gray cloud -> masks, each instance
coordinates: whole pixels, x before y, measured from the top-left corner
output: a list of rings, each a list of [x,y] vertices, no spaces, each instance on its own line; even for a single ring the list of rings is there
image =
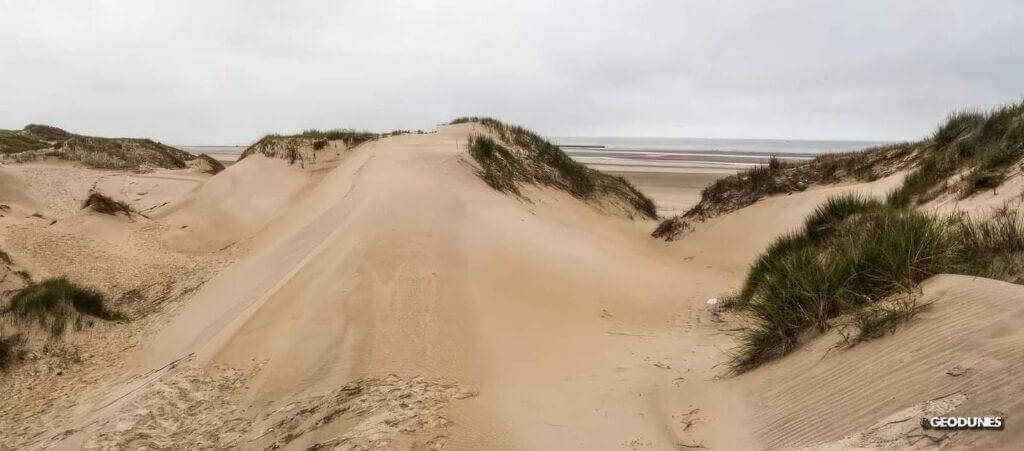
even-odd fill
[[[957,108],[985,108],[1021,99],[1024,59],[1018,31],[1024,20],[1024,6],[1012,1],[702,2],[509,1],[505,2],[418,1],[314,2],[163,2],[153,1],[29,2],[0,0],[0,85],[5,95],[0,107],[0,128],[19,128],[27,122],[52,123],[84,134],[145,136],[180,144],[246,143],[267,132],[343,126],[374,129],[427,128],[461,114],[488,114],[515,121],[552,135],[620,135],[872,139],[909,139],[927,134],[946,113]]]

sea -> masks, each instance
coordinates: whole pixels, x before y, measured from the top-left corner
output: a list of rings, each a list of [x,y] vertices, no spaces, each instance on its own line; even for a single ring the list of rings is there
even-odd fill
[[[626,137],[552,137],[548,140],[558,145],[571,157],[585,164],[596,166],[613,166],[621,168],[698,168],[712,170],[737,171],[765,163],[773,156],[781,159],[794,161],[807,160],[821,154],[852,151],[885,144],[879,141],[802,140],[691,138]],[[206,153],[228,165],[234,162],[247,146],[177,146],[192,153]]]

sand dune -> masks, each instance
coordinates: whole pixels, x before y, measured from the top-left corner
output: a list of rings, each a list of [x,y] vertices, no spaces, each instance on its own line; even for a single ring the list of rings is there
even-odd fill
[[[494,192],[475,176],[457,143],[466,141],[471,126],[459,126],[431,135],[390,138],[352,151],[335,168],[312,174],[252,156],[254,164],[308,178],[301,200],[281,201],[240,221],[262,246],[206,284],[171,323],[137,354],[138,371],[149,371],[185,357],[191,372],[227,366],[251,375],[244,388],[230,393],[237,405],[255,407],[221,411],[269,426],[251,430],[238,440],[260,446],[281,442],[300,447],[333,440],[348,444],[413,441],[469,447],[599,447],[649,443],[670,446],[685,435],[672,416],[686,413],[664,403],[662,391],[686,391],[685,378],[702,387],[710,374],[686,374],[681,359],[691,351],[678,339],[688,318],[665,321],[686,310],[680,294],[690,291],[697,280],[677,277],[687,272],[669,250],[638,233],[636,223],[606,216],[569,196],[537,190],[534,205]],[[250,184],[246,190],[218,188],[246,170],[247,158],[167,210],[166,219],[176,235],[174,221],[200,201],[239,208],[282,191],[280,183]],[[344,386],[363,394],[382,384],[408,391],[428,405],[405,407],[359,398],[373,414],[364,419],[346,406],[352,396]],[[105,427],[130,422],[153,388],[146,384],[124,399]],[[312,404],[346,418],[316,427],[317,417],[280,419],[279,409]],[[99,428],[106,443],[130,444],[140,431]],[[689,295],[693,301],[714,293],[706,290]],[[161,433],[181,435],[184,424]],[[223,208],[237,218],[250,212]],[[702,415],[712,415],[715,409],[704,405]],[[202,235],[202,225],[186,228]],[[169,370],[160,380],[180,374]],[[378,415],[400,421],[378,421]]]
[[[19,236],[67,244],[75,234],[89,234],[92,251],[102,249],[109,266],[153,259],[190,276],[191,290],[172,284],[180,302],[130,326],[125,353],[95,351],[109,360],[104,365],[82,364],[88,385],[58,384],[61,412],[4,406],[17,414],[18,433],[2,439],[3,446],[37,448],[216,447],[305,449],[309,447],[455,449],[747,449],[809,446],[858,447],[923,444],[913,430],[886,424],[892,415],[947,411],[981,415],[995,408],[1013,417],[1021,409],[1012,377],[1020,373],[1021,287],[987,280],[940,275],[923,288],[932,309],[899,333],[844,351],[828,351],[836,337],[820,336],[792,356],[740,377],[722,378],[721,364],[736,326],[713,316],[704,301],[738,287],[750,262],[775,236],[794,228],[824,198],[843,191],[883,193],[900,182],[903,173],[865,184],[824,187],[772,198],[706,222],[679,242],[663,243],[647,236],[656,223],[611,215],[559,191],[525,186],[525,199],[496,192],[478,178],[464,145],[476,126],[462,123],[430,134],[393,136],[320,158],[306,167],[254,154],[213,177],[196,173],[77,177],[64,202],[47,207],[59,221],[51,233],[41,225],[7,224],[1,244],[32,269],[54,272],[56,258],[13,243]],[[147,218],[104,217],[70,208],[95,183],[150,211]],[[959,446],[1005,446],[1022,433],[1011,423],[1003,433],[960,433],[942,442]],[[4,190],[26,210],[45,204],[50,195],[22,195],[36,188],[4,167],[0,176],[12,180]],[[129,290],[127,284],[100,284],[98,276],[117,267],[70,271],[112,292]],[[26,382],[18,403],[41,407],[39,386]],[[139,273],[137,278],[174,277]]]

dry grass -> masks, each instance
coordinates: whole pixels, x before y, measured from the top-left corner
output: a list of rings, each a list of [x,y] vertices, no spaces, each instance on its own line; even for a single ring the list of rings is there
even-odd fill
[[[677,216],[662,221],[651,234],[651,237],[663,239],[666,241],[673,241],[683,234],[685,232],[693,228],[689,221]]]
[[[918,314],[930,308],[932,304],[919,304],[917,293],[906,293],[901,295],[897,295],[892,299],[869,306],[855,311],[842,321],[838,322],[836,326],[838,333],[842,338],[837,347],[846,348],[893,333],[902,325],[910,321]]]
[[[94,211],[105,214],[114,215],[122,213],[130,217],[135,211],[127,204],[123,202],[115,200],[101,193],[92,191],[82,205],[82,209],[90,208]]]
[[[287,160],[292,164],[305,158],[303,154],[303,149],[321,150],[332,141],[342,141],[347,148],[353,148],[363,143],[381,138],[380,134],[350,129],[339,129],[325,130],[309,129],[299,134],[291,135],[270,134],[265,136],[245,150],[239,157],[239,161],[253,154],[259,154],[273,158],[279,158]]]
[[[5,371],[14,363],[22,348],[25,342],[24,338],[21,334],[15,333],[17,334],[5,335],[0,335],[0,371]]]
[[[205,172],[216,175],[227,168],[221,162],[210,156],[204,153],[199,155],[195,158],[201,161],[206,164],[209,168]]]
[[[876,147],[858,152],[821,155],[806,163],[788,163],[774,158],[766,165],[762,165],[734,175],[720,179],[702,191],[700,202],[681,216],[688,219],[700,221],[750,205],[767,196],[802,191],[815,184],[834,183],[848,180],[869,181],[890,175],[909,166],[914,150],[913,145],[904,143]]]
[[[916,168],[906,179],[903,185],[888,196],[888,204],[903,207],[919,205],[944,194],[957,193],[962,197],[968,197],[982,191],[998,188],[1024,157],[1024,101],[998,108],[986,113],[970,112],[955,113],[939,126],[933,136],[920,141],[879,146],[855,152],[822,155],[806,163],[791,165],[765,165],[718,180],[703,191],[699,203],[681,216],[689,219],[702,220],[748,206],[766,196],[804,190],[810,185],[851,181],[871,181],[905,169]],[[965,173],[962,179],[956,180],[955,175]]]

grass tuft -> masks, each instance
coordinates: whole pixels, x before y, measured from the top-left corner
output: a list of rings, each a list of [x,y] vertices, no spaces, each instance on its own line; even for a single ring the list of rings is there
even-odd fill
[[[995,109],[987,113],[963,112],[954,114],[939,128],[931,139],[918,144],[920,148],[917,169],[906,178],[902,186],[890,193],[888,200],[890,204],[902,207],[910,207],[922,204],[948,192],[959,191],[961,197],[965,198],[982,191],[995,189],[1003,183],[1012,167],[1024,158],[1024,101]],[[952,180],[955,176],[963,172],[967,173],[958,184]]]
[[[804,232],[810,240],[820,241],[835,232],[836,227],[847,219],[855,215],[876,212],[885,208],[885,204],[877,199],[854,193],[830,197],[823,204],[819,205],[805,221]]]
[[[1024,158],[1024,102],[1017,102],[983,113],[966,111],[953,114],[929,138],[916,142],[885,145],[854,152],[821,155],[806,163],[786,165],[769,163],[719,180],[704,190],[699,203],[685,213],[682,217],[702,220],[747,206],[766,196],[803,190],[811,184],[835,183],[843,180],[870,181],[910,168],[917,168],[908,175],[901,186],[889,194],[886,203],[900,207],[910,207],[925,203],[945,194],[958,192],[964,198],[985,190],[995,189],[1005,181],[1009,172]],[[959,182],[954,177],[965,173]]]
[[[944,144],[950,143],[964,135],[972,132],[980,127],[986,120],[985,116],[981,113],[974,111],[960,111],[950,115],[943,124],[939,126],[934,135],[933,139],[938,142]]]
[[[196,159],[201,161],[205,163],[209,168],[205,172],[215,175],[226,169],[226,167],[218,160],[204,153],[197,155]]]
[[[0,336],[0,371],[4,371],[10,367],[14,362],[25,342],[24,337],[20,334],[11,334],[13,335]]]
[[[593,170],[574,160],[556,146],[535,133],[521,126],[506,124],[491,118],[473,117],[464,117],[453,120],[452,124],[475,122],[481,124],[494,134],[495,138],[484,136],[473,136],[469,143],[469,153],[481,166],[480,176],[491,186],[501,191],[520,194],[518,183],[533,183],[553,187],[563,190],[580,199],[591,199],[601,196],[607,196],[622,201],[632,210],[647,218],[657,219],[656,207],[653,201],[644,195],[625,179]]]
[[[79,162],[90,167],[104,169],[137,170],[153,167],[169,169],[178,169],[186,167],[186,162],[198,158],[188,152],[147,139],[90,137],[71,133],[56,127],[36,124],[31,124],[20,130],[0,130],[0,154],[6,159],[17,162],[28,162],[47,157],[56,157],[66,160]]]
[[[350,129],[334,129],[328,130],[308,129],[299,134],[291,135],[268,134],[247,148],[239,157],[239,161],[253,154],[259,154],[273,158],[281,158],[289,161],[289,164],[315,158],[307,149],[314,151],[323,149],[332,141],[342,141],[347,148],[353,148],[363,143],[380,138],[380,134]]]
[[[651,234],[651,237],[663,239],[666,241],[673,241],[681,235],[691,229],[692,229],[692,225],[684,219],[677,216],[663,220]]]
[[[112,215],[119,213],[123,213],[130,217],[134,211],[129,205],[121,201],[115,200],[101,193],[92,191],[83,203],[82,208],[90,208],[94,211],[105,214]]]
[[[49,279],[29,286],[14,295],[9,306],[3,313],[19,323],[28,324],[34,323],[54,336],[60,336],[64,334],[69,324],[73,324],[77,330],[92,324],[95,320],[122,321],[126,318],[118,312],[106,307],[104,296],[97,291],[79,286],[62,277]]]
[[[470,155],[480,164],[479,176],[490,186],[494,189],[519,195],[521,194],[517,182],[522,181],[528,181],[530,178],[525,168],[517,157],[513,155],[509,149],[486,136],[471,136],[468,146]]]
[[[838,330],[842,339],[838,347],[850,347],[862,342],[878,338],[895,332],[899,326],[908,322],[918,314],[930,308],[932,304],[918,304],[915,294],[909,293],[886,302],[882,302],[854,311],[845,322],[838,324]]]
[[[1018,212],[1006,205],[990,217],[975,219],[964,216],[942,217],[901,208],[859,195],[846,195],[829,199],[808,216],[801,230],[777,238],[751,266],[742,289],[731,304],[750,321],[731,356],[730,367],[733,372],[741,373],[787,353],[797,346],[802,335],[813,330],[824,331],[834,326],[835,319],[844,315],[855,319],[859,331],[854,342],[873,337],[909,319],[923,308],[906,300],[892,300],[901,293],[911,293],[921,281],[940,273],[956,273],[997,278],[1021,283],[1024,270],[1024,222]]]

